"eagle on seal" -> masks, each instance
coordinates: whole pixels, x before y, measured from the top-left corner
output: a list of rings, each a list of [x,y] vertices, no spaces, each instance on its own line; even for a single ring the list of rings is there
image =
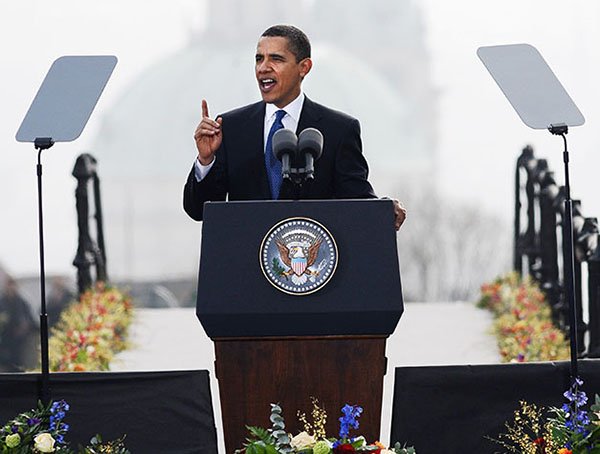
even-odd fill
[[[294,283],[300,284],[306,282],[306,274],[318,276],[319,271],[312,271],[308,268],[313,265],[317,258],[322,239],[319,238],[309,245],[305,242],[293,241],[285,244],[279,240],[275,241],[278,249],[280,257],[284,264],[290,269],[282,274],[287,277],[291,276]]]

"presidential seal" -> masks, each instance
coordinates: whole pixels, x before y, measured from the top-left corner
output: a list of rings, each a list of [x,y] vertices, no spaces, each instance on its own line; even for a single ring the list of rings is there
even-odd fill
[[[315,292],[324,286],[332,277],[337,266],[338,254],[336,244],[331,234],[320,223],[308,218],[291,218],[282,221],[277,224],[267,233],[262,242],[260,250],[260,262],[263,273],[269,282],[274,286],[285,293],[297,295],[305,295]]]

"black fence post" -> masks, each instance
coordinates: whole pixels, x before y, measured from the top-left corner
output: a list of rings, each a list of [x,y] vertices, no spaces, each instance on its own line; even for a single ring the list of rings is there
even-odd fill
[[[586,221],[582,214],[581,204],[581,200],[572,200],[573,218],[573,240],[574,262],[575,278],[574,285],[576,308],[576,316],[578,349],[580,354],[585,351],[585,333],[588,328],[583,319],[583,307],[582,262],[586,260],[586,254],[577,254],[578,247],[577,246],[578,238],[582,237],[584,226]]]
[[[79,234],[77,252],[73,264],[77,269],[78,291],[80,295],[92,286],[93,280],[91,270],[92,265],[96,265],[96,279],[102,281],[106,280],[106,271],[104,263],[104,251],[99,250],[98,246],[91,238],[89,226],[89,204],[88,189],[91,178],[97,178],[96,171],[96,160],[90,154],[82,154],[77,159],[72,174],[77,180],[77,187],[75,192]],[[94,187],[96,207],[96,217],[97,225],[102,219],[100,210],[100,217],[98,217],[98,203],[99,194],[96,190],[96,184]],[[96,230],[102,232],[101,224]],[[102,246],[104,246],[103,241],[102,237]]]
[[[560,323],[561,286],[559,280],[557,237],[557,216],[554,207],[555,201],[559,193],[559,189],[554,179],[554,173],[546,170],[540,183],[540,194],[539,198],[540,212],[540,263],[536,277],[547,297],[552,310],[552,314],[555,322]]]
[[[523,150],[517,161],[515,173],[515,200],[513,254],[513,267],[522,277],[523,271],[523,260],[524,256],[528,256],[528,272],[531,267],[531,260],[528,255],[533,246],[535,231],[534,186],[533,180],[531,176],[532,171],[536,164],[532,147],[528,144]],[[521,210],[522,206],[521,197],[521,178],[522,170],[525,170],[527,175],[526,182],[527,214],[528,225],[525,233],[521,234]]]
[[[592,254],[587,258],[588,270],[588,296],[589,318],[589,340],[588,357],[593,358],[600,358],[600,247],[598,247],[598,224],[596,219],[592,218],[595,222],[596,232],[590,235],[591,239],[595,242],[595,247]]]
[[[545,294],[551,308],[554,323],[564,331],[570,330],[568,296],[564,287],[565,277],[564,265],[561,273],[559,254],[558,229],[564,227],[566,191],[565,187],[558,187],[545,159],[535,159],[532,148],[528,145],[523,150],[517,161],[515,177],[514,246],[513,268],[520,275],[524,275],[524,259],[527,258],[528,274],[539,283]],[[578,356],[585,352],[585,332],[589,333],[588,357],[600,357],[600,254],[598,243],[600,235],[597,218],[585,218],[582,213],[580,201],[571,201],[572,211],[574,263],[575,280],[572,288],[575,294],[577,318],[574,322],[577,327]],[[589,325],[585,323],[583,317],[583,298],[582,264],[586,260],[588,265]],[[522,209],[522,181],[523,169],[528,176],[524,186],[527,200],[527,229],[521,233]],[[562,231],[562,264],[567,263],[565,252],[568,248],[566,234]]]
[[[542,223],[541,210],[541,202],[543,185],[548,173],[548,165],[546,159],[540,159],[533,162],[528,177],[528,181],[526,188],[529,206],[528,209],[528,217],[529,223],[526,234],[528,238],[529,247],[527,252],[529,267],[528,272],[537,282],[542,282],[543,263],[542,260],[542,241],[541,227]]]
[[[97,280],[104,282],[108,280],[107,271],[105,245],[103,227],[103,215],[101,201],[100,184],[100,180],[96,171],[94,171],[93,180],[94,197],[95,211],[96,229],[98,253],[99,255],[96,259]]]

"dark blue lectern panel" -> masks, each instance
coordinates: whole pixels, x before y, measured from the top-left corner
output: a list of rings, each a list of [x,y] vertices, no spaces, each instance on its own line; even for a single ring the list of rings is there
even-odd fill
[[[209,337],[303,336],[322,335],[388,335],[393,332],[403,311],[403,307],[392,200],[338,200],[334,201],[283,201],[206,203],[204,210],[201,256],[198,286],[197,314]],[[323,225],[334,237],[338,250],[338,266],[331,280],[322,288],[314,293],[303,296],[286,294],[273,286],[264,276],[259,261],[261,242],[272,227],[283,220],[295,217],[307,217]]]

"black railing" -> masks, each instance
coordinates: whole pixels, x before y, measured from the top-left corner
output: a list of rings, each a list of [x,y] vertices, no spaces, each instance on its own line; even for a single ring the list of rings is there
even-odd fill
[[[91,268],[95,265],[96,275],[96,281],[107,281],[106,259],[103,229],[103,222],[100,193],[100,184],[96,169],[97,160],[89,154],[82,154],[77,159],[72,174],[77,179],[76,198],[76,205],[79,235],[77,252],[73,264],[78,269],[77,276],[78,290],[80,295],[86,290],[92,286],[93,282]],[[90,207],[88,190],[91,182],[93,194],[96,241],[93,240],[90,232],[89,217]]]
[[[563,186],[558,186],[545,159],[536,159],[531,146],[526,146],[517,161],[515,184],[514,269],[521,275],[528,274],[538,281],[550,304],[554,321],[566,333],[569,329],[568,299],[565,293],[564,256],[558,252],[567,250],[564,243],[566,240],[561,228],[564,215],[565,190]],[[576,305],[579,354],[591,357],[600,357],[600,251],[598,247],[599,228],[597,218],[583,216],[580,201],[573,201],[573,231],[575,258],[575,279],[574,286]],[[582,265],[585,261],[587,265],[588,277],[587,295],[589,320],[588,326],[583,322],[583,300]],[[587,349],[585,342],[587,330],[589,334]],[[527,226],[521,225],[525,218]]]

